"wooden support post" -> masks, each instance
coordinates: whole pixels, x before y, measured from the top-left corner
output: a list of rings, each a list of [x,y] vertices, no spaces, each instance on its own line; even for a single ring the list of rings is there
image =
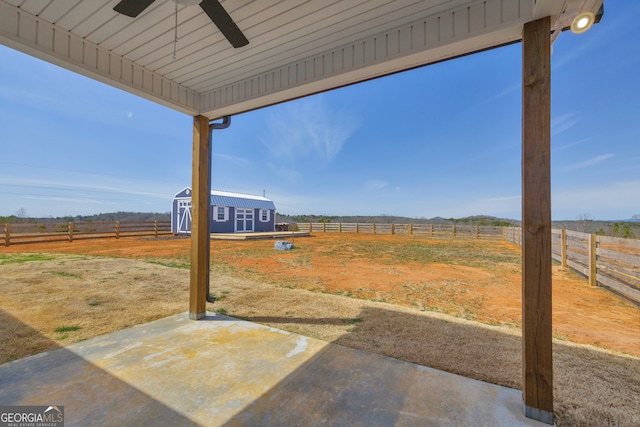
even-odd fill
[[[412,224],[410,224],[412,223],[408,224],[407,228],[408,230],[408,235],[411,236],[412,234]]]
[[[456,227],[454,223],[452,226],[452,237],[455,237],[456,235]]]
[[[372,225],[373,234],[375,235],[376,233],[376,225],[374,222]]]
[[[158,221],[156,220],[154,220],[154,235],[156,239],[158,236]]]
[[[356,234],[360,233],[359,232],[359,223],[356,223]]]
[[[195,116],[193,123],[192,179],[192,215],[191,238],[190,286],[189,319],[198,320],[206,317],[206,291],[209,278],[210,222],[210,186],[211,166],[209,128],[209,118],[202,116]]]
[[[327,233],[326,232],[326,222],[323,222],[323,232]]]
[[[522,67],[522,98],[523,102],[522,141],[522,228],[523,322],[522,326],[523,340],[523,395],[526,417],[553,425],[553,399],[551,265],[551,198],[550,175],[550,16],[524,24],[522,43],[523,60]]]
[[[119,239],[120,235],[120,223],[121,222],[117,221],[115,223],[115,235],[116,239]]]
[[[395,224],[391,224],[391,234],[393,235],[395,234],[394,225]]]
[[[433,224],[431,224],[429,225],[430,237],[433,237]]]
[[[561,264],[562,268],[567,268],[567,244],[566,229],[562,229],[561,232]]]
[[[73,242],[73,232],[74,226],[73,222],[69,222],[68,225],[68,240],[69,242]]]
[[[5,223],[4,226],[4,234],[5,246],[9,246],[10,244],[10,228],[8,223]]]
[[[591,286],[597,286],[597,236],[594,234],[590,234],[589,237],[589,282]]]
[[[310,221],[309,226],[309,232],[312,232],[313,230],[312,224]]]
[[[339,223],[339,233],[342,233],[342,223]]]
[[[477,224],[475,227],[475,238],[478,239],[479,239],[479,227]]]

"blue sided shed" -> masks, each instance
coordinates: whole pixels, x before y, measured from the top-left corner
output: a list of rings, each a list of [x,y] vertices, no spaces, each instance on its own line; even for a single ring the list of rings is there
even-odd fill
[[[265,197],[213,190],[210,197],[211,233],[258,232],[270,232],[275,231],[275,206],[273,202]],[[171,217],[172,230],[173,234],[191,234],[191,214],[192,196],[191,188],[186,188],[174,196]]]

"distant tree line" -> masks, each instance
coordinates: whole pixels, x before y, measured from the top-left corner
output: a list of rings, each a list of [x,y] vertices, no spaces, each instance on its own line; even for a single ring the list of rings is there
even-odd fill
[[[354,223],[401,224],[457,224],[485,226],[520,226],[521,222],[513,219],[498,218],[491,216],[479,215],[460,218],[444,218],[440,217],[428,218],[417,218],[385,215],[373,216],[338,216],[316,215],[289,215],[276,213],[276,222],[299,223]],[[628,238],[640,238],[640,214],[634,216],[628,221],[604,221],[594,220],[587,214],[577,216],[576,220],[553,221],[552,226],[554,228],[608,236]]]
[[[276,212],[276,222],[299,223],[366,223],[389,224],[457,224],[487,226],[520,226],[520,221],[511,219],[482,215],[478,215],[459,218],[444,218],[440,217],[428,218],[422,217],[418,218],[388,215],[368,216],[349,216],[305,215],[288,215]],[[171,217],[170,212],[160,213],[138,212],[123,212],[103,213],[92,215],[82,215],[58,217],[46,217],[36,218],[28,217],[25,208],[20,208],[15,214],[8,216],[0,216],[0,223],[46,223],[69,222],[104,222],[119,221],[124,222],[169,221]],[[591,219],[590,214],[582,214],[577,216],[575,220],[556,221],[552,223],[553,228],[564,229],[593,234],[627,238],[640,238],[640,214],[635,214],[627,221],[604,221]]]
[[[27,217],[23,209],[20,213],[24,213],[24,215],[16,214],[8,216],[0,216],[0,223],[48,223],[71,222],[111,222],[115,221],[128,222],[144,222],[157,220],[160,221],[169,221],[171,217],[170,213],[128,212],[103,213],[91,215],[83,215],[56,217]]]
[[[337,216],[315,215],[289,215],[276,213],[276,222],[301,223],[366,223],[389,224],[405,224],[409,223],[416,224],[460,224],[486,226],[507,226],[520,225],[519,221],[514,220],[481,215],[462,218],[444,218],[440,217],[428,218],[418,218],[386,215],[372,216]]]
[[[557,228],[586,233],[607,236],[626,238],[640,238],[640,214],[634,215],[627,221],[608,221],[594,220],[587,214],[578,215],[577,220],[569,221],[553,221],[553,227]]]

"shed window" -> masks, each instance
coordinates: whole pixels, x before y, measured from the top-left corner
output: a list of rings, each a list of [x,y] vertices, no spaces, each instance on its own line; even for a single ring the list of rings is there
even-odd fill
[[[260,212],[260,221],[263,222],[268,222],[270,219],[270,211],[267,209],[261,209]]]
[[[221,222],[226,222],[228,219],[228,208],[226,207],[215,207],[214,210],[214,221]]]

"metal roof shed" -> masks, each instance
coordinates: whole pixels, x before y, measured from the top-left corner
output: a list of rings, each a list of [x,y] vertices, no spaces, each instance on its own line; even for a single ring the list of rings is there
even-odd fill
[[[210,198],[210,233],[258,232],[268,232],[275,231],[275,204],[265,197],[224,191],[212,190]],[[172,204],[171,218],[172,230],[173,234],[191,234],[192,216],[192,189],[188,187],[175,195]]]
[[[141,6],[139,15],[116,12],[120,1],[0,0],[0,43],[194,116],[193,139],[193,225],[191,267],[190,318],[199,319],[205,317],[209,271],[210,131],[226,127],[230,120],[210,125],[210,120],[236,114],[338,87],[508,44],[523,41],[523,125],[522,160],[523,186],[523,393],[526,415],[553,424],[553,388],[551,312],[550,85],[550,45],[560,32],[573,26],[578,33],[592,24],[604,0],[430,0],[278,1],[221,1],[232,24],[212,23],[212,0],[204,0],[200,8],[192,1],[125,1]]]

